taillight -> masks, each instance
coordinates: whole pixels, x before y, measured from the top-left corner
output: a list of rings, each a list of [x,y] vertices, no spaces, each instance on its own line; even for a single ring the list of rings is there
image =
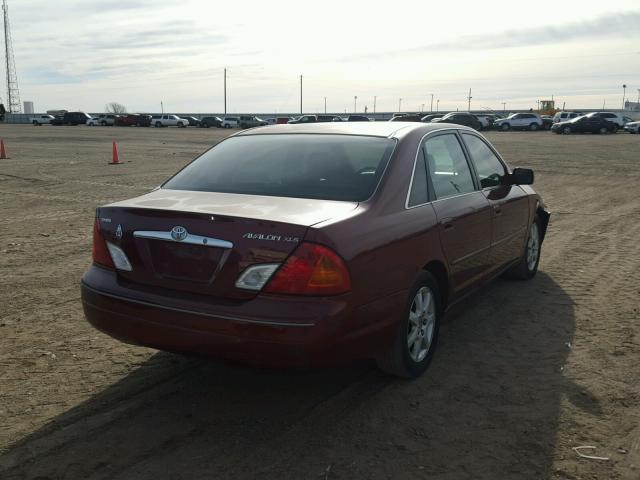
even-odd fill
[[[274,275],[264,289],[264,292],[270,293],[304,295],[335,295],[344,293],[350,290],[351,286],[349,273],[343,260],[334,252],[328,248],[317,244],[304,242],[300,245]]]
[[[93,235],[93,246],[92,251],[94,264],[95,263],[114,269],[114,265],[99,224],[99,220],[97,217],[94,222]]]

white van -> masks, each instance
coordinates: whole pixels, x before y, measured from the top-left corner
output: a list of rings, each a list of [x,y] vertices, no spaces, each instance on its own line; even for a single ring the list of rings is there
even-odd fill
[[[576,118],[582,114],[575,112],[559,111],[561,112],[556,112],[554,116],[553,117],[553,123],[557,123],[567,121]]]

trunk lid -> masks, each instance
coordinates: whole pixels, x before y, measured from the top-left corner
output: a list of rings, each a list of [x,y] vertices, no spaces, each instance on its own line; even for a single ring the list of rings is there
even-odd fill
[[[261,263],[282,263],[304,238],[309,226],[322,221],[347,215],[357,207],[357,203],[320,200],[164,190],[157,190],[144,196],[102,207],[98,211],[98,217],[106,240],[120,247],[126,253],[133,268],[131,272],[117,271],[120,278],[133,283],[219,297],[238,299],[252,298],[257,292],[235,288],[235,283],[241,272],[251,265]]]

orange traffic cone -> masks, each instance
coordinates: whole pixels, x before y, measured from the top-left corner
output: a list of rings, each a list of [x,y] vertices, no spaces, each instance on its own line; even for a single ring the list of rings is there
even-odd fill
[[[6,154],[4,142],[1,138],[0,141],[0,159],[7,159],[9,158]]]
[[[115,141],[113,141],[113,147],[112,162],[108,163],[112,165],[115,164],[120,164],[118,152],[117,147],[117,145]]]

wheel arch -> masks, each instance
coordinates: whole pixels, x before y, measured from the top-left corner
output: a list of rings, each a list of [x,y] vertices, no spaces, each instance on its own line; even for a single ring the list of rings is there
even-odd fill
[[[541,238],[541,244],[545,237],[550,217],[550,212],[545,209],[544,205],[539,201],[536,206],[536,214],[540,222]]]
[[[423,267],[423,270],[428,272],[433,275],[437,282],[440,290],[441,309],[444,311],[447,307],[449,296],[449,278],[448,271],[444,263],[438,260],[432,260]]]

